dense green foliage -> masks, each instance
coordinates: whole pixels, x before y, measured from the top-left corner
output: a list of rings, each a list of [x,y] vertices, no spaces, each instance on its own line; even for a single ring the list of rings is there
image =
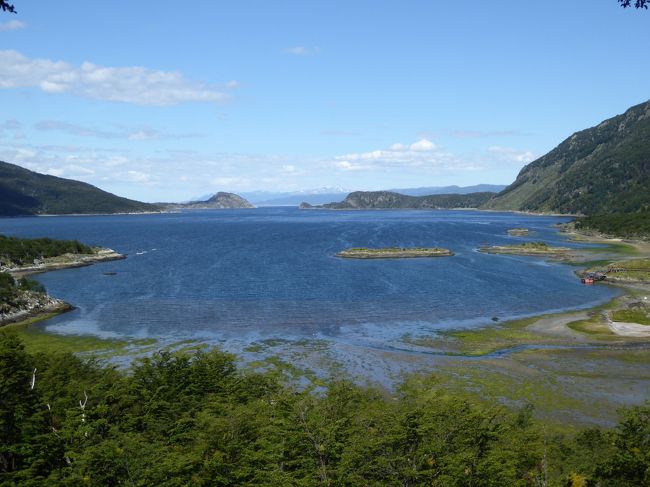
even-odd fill
[[[92,248],[76,240],[56,240],[48,238],[28,239],[0,235],[0,265],[32,265],[35,259],[41,259],[49,257],[53,257],[68,253],[77,254],[93,254]]]
[[[340,380],[330,382],[324,390],[298,390],[283,383],[277,373],[244,373],[237,369],[232,356],[216,351],[186,355],[162,352],[136,363],[128,375],[63,353],[30,355],[12,333],[0,333],[0,484],[5,485],[275,485],[369,485],[508,486],[566,485],[588,479],[604,486],[645,485],[650,479],[650,405],[626,411],[617,431],[587,430],[575,437],[550,435],[532,419],[529,407],[516,412],[451,396],[429,379],[413,377],[393,397]]]
[[[596,215],[578,219],[575,224],[576,228],[580,230],[595,230],[601,233],[618,236],[629,237],[650,237],[650,211],[644,211],[633,213],[617,213]]]
[[[515,210],[542,211],[591,215],[618,212],[650,211],[650,101],[631,108],[623,114],[607,120],[592,128],[575,133],[546,155],[524,167],[514,182],[491,201],[486,204],[486,208]]]
[[[410,196],[388,191],[359,191],[350,193],[342,202],[321,205],[326,208],[339,209],[437,209],[464,208],[477,208],[485,203],[496,194],[490,192],[459,194],[442,194],[423,196]]]
[[[37,173],[12,164],[0,161],[0,216],[6,216],[48,214],[123,213],[134,212],[157,211],[157,206],[119,197],[82,182]]]

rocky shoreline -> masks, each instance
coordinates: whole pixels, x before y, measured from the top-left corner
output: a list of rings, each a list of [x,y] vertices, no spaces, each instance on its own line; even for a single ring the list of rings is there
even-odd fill
[[[64,301],[50,296],[46,294],[29,291],[22,291],[20,298],[22,302],[20,306],[4,312],[0,312],[0,327],[8,324],[20,322],[45,315],[63,313],[75,309],[72,305]]]
[[[22,266],[11,266],[1,267],[0,272],[8,273],[15,278],[19,278],[29,275],[55,270],[88,266],[100,262],[126,259],[126,256],[108,248],[93,248],[93,254],[63,254],[59,256],[46,258],[41,260],[35,260],[32,265]],[[63,313],[75,309],[72,305],[64,301],[40,292],[25,290],[19,292],[16,305],[6,309],[0,309],[0,326],[38,318],[42,316]]]
[[[35,260],[32,265],[0,268],[0,271],[7,272],[16,277],[20,277],[55,270],[87,266],[100,262],[126,259],[126,256],[108,248],[93,248],[93,254],[72,254],[68,253],[59,256],[46,258],[41,260]]]

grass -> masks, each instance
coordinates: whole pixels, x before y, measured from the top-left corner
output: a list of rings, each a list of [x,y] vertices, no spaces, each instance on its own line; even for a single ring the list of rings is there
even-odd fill
[[[616,279],[626,279],[644,282],[650,282],[650,259],[631,259],[612,263],[611,266],[621,270],[622,271],[608,273],[608,277]]]
[[[633,245],[625,243],[608,243],[603,247],[596,247],[584,249],[591,252],[604,252],[618,254],[618,255],[633,256],[640,255],[639,250]]]
[[[586,320],[579,320],[566,324],[569,328],[577,332],[589,335],[593,338],[598,339],[609,339],[617,337],[610,329],[608,325],[604,322],[600,316],[595,315]]]
[[[554,315],[543,315],[518,320],[514,320],[506,322],[474,329],[445,331],[440,333],[440,338],[429,338],[425,337],[415,338],[403,337],[404,341],[426,347],[448,349],[453,352],[468,356],[483,356],[501,350],[521,345],[540,343],[557,343],[561,341],[526,330],[528,326],[545,317]]]
[[[446,331],[440,332],[440,336],[413,338],[409,336],[402,337],[403,342],[431,348],[447,350],[452,354],[457,354],[477,357],[522,345],[547,344],[551,345],[567,343],[565,339],[540,334],[536,332],[525,329],[541,319],[561,316],[566,313],[554,313],[489,325],[479,328]],[[589,309],[591,316],[588,320],[579,320],[569,323],[568,327],[575,331],[589,335],[593,338],[600,340],[617,338],[603,321],[600,312],[615,309],[621,305],[621,296]]]
[[[44,314],[19,322],[6,325],[0,328],[0,333],[15,333],[22,341],[29,352],[34,353],[57,351],[76,353],[96,352],[102,355],[124,355],[128,346],[146,346],[158,342],[154,339],[120,340],[78,335],[61,335],[46,332],[43,327],[37,324],[61,313],[53,312]]]
[[[559,431],[566,427],[566,422],[564,417],[564,411],[589,411],[589,406],[583,400],[570,394],[565,388],[554,376],[536,368],[514,366],[517,370],[501,367],[495,367],[481,363],[472,364],[466,362],[461,366],[444,366],[436,376],[438,387],[456,394],[462,394],[484,401],[495,401],[510,407],[522,407],[528,404],[532,405],[537,416],[542,416],[551,422],[550,427]]]
[[[620,270],[616,272],[608,272],[607,275],[609,279],[630,280],[644,282],[650,282],[650,259],[631,259],[619,261],[609,260],[600,260],[576,264],[587,266],[586,272],[604,271],[611,267]]]
[[[621,322],[635,323],[650,326],[650,311],[645,309],[629,309],[625,310],[621,310],[613,312],[612,318],[614,321]]]
[[[107,352],[112,351],[120,353],[130,342],[123,340],[104,339],[90,336],[68,335],[62,335],[47,333],[40,327],[36,326],[36,322],[53,317],[55,314],[49,316],[45,316],[41,319],[31,320],[15,324],[7,325],[0,329],[0,333],[7,333],[11,332],[17,334],[24,344],[27,350],[31,353],[61,351],[73,353],[86,352]]]
[[[568,265],[584,268],[592,269],[593,271],[597,270],[601,270],[611,264],[612,260],[610,259],[599,259],[601,260],[579,261],[569,260],[565,262]]]

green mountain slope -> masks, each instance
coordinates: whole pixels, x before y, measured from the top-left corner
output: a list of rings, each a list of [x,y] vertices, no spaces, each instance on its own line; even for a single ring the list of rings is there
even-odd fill
[[[6,216],[50,214],[75,214],[147,212],[160,210],[157,206],[116,196],[86,183],[42,174],[31,171],[16,165],[0,161],[0,215]]]
[[[623,114],[604,121],[595,127],[575,133],[546,155],[529,164],[522,169],[515,182],[486,204],[485,208],[495,209],[584,214],[594,214],[618,212],[632,212],[650,209],[650,101],[630,108]]]
[[[359,191],[350,193],[342,202],[321,205],[325,208],[338,209],[432,209],[455,208],[476,208],[486,203],[496,193],[489,192],[462,194],[446,194],[422,196],[410,196],[388,191]]]

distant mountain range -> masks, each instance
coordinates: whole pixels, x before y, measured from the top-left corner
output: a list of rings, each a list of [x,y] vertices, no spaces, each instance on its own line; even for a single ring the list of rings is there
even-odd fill
[[[478,208],[495,196],[495,192],[483,192],[464,194],[444,194],[421,196],[411,196],[389,191],[373,191],[367,192],[357,191],[349,194],[343,201],[314,206],[307,203],[300,204],[302,209],[314,208],[343,209],[442,209],[465,208]]]
[[[594,127],[575,133],[547,154],[524,167],[514,182],[484,206],[493,209],[567,213],[591,215],[618,212],[632,212],[650,210],[650,101],[632,107],[623,114],[606,120]]]
[[[136,201],[120,197],[83,182],[37,173],[13,164],[0,161],[0,216],[56,214],[98,214],[152,212],[161,210],[155,205]]]

